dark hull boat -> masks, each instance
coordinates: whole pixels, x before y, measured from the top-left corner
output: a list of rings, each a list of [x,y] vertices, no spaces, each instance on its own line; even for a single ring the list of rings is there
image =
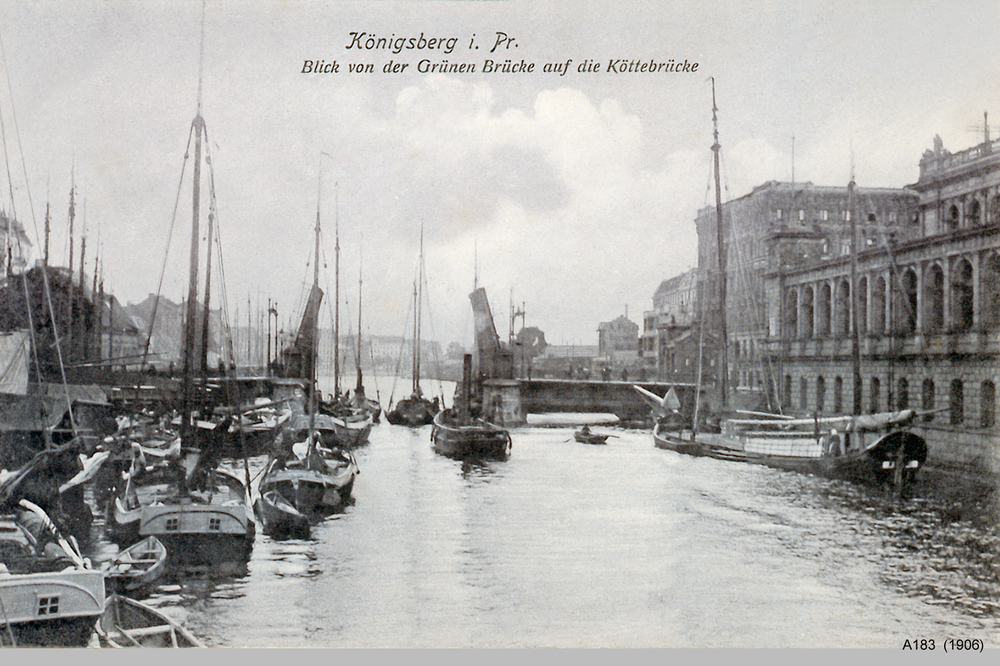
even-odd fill
[[[512,443],[510,431],[480,419],[467,419],[459,417],[454,410],[448,409],[437,414],[434,419],[431,437],[435,451],[448,457],[459,459],[486,459],[505,460],[510,454]]]
[[[260,483],[260,496],[255,505],[265,532],[272,536],[301,536],[308,534],[311,523],[340,510],[350,501],[355,479],[360,471],[351,452],[334,449],[330,450],[308,441],[306,455],[302,459],[292,452],[290,456],[278,456],[270,460]]]
[[[418,427],[433,423],[435,415],[440,411],[437,402],[428,400],[420,396],[415,395],[399,401],[393,409],[386,414],[386,420],[391,424]]]
[[[594,445],[604,445],[610,436],[610,435],[594,433],[582,430],[574,432],[574,438],[576,442]]]

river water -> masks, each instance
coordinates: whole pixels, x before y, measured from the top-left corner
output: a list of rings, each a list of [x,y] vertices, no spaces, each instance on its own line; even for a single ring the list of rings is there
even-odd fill
[[[445,458],[432,451],[429,426],[415,430],[381,423],[356,455],[362,472],[355,485],[353,506],[314,528],[310,540],[275,541],[259,532],[245,575],[226,578],[202,576],[166,580],[148,600],[213,646],[465,647],[901,647],[906,639],[977,638],[990,647],[1000,646],[1000,536],[995,499],[937,499],[928,488],[900,500],[873,489],[758,466],[686,456],[654,448],[650,431],[596,427],[615,436],[603,447],[571,442],[573,426],[545,427],[538,423],[514,430],[512,456],[506,461],[472,465]],[[266,461],[251,459],[253,473]]]

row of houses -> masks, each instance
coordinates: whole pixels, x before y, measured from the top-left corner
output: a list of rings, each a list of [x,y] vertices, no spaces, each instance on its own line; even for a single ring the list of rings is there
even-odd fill
[[[997,385],[1000,380],[1000,141],[991,141],[987,131],[981,144],[952,154],[937,137],[919,161],[919,181],[902,188],[827,187],[806,183],[768,181],[722,207],[726,299],[722,302],[716,209],[707,207],[697,213],[698,267],[663,281],[654,293],[652,310],[645,312],[639,352],[650,375],[662,380],[694,381],[701,349],[703,383],[719,385],[723,362],[735,405],[801,414],[872,412],[910,408],[934,411],[923,418],[917,429],[937,450],[939,463],[974,472],[1000,470],[1000,435],[997,424]],[[728,346],[723,355],[719,333],[724,315]],[[855,353],[860,357],[860,377],[853,371]]]

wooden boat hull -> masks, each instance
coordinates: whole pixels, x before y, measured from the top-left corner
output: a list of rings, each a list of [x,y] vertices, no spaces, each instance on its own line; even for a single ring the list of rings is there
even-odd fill
[[[265,533],[275,538],[286,538],[290,537],[307,538],[310,532],[310,521],[308,516],[300,512],[277,492],[272,490],[262,494],[255,503],[255,510]]]
[[[512,447],[512,443],[509,431],[484,421],[479,421],[469,425],[452,425],[442,416],[446,412],[441,412],[435,418],[431,437],[435,451],[444,456],[459,459],[490,459],[503,460],[508,457]]]
[[[587,434],[576,432],[574,435],[574,439],[578,442],[593,445],[605,445],[609,435],[601,435],[593,433]]]
[[[155,582],[165,572],[168,554],[166,546],[154,536],[149,536],[122,551],[110,564],[106,571],[108,587],[114,591],[135,593],[149,589]]]
[[[683,439],[681,431],[671,431],[657,423],[653,430],[654,445],[658,448],[668,450],[687,455],[698,456],[706,455],[706,446],[702,443],[698,441],[690,439]]]
[[[411,397],[400,401],[395,408],[386,414],[386,419],[390,424],[417,427],[432,424],[438,411],[433,402],[420,397]]]
[[[288,530],[296,531],[307,530],[309,521],[320,519],[341,509],[349,502],[355,479],[360,472],[353,455],[346,451],[321,449],[308,453],[304,460],[296,457],[286,460],[271,459],[259,485],[261,499],[257,501],[258,513],[268,534],[281,534]]]
[[[162,647],[189,648],[202,648],[207,647],[185,628],[150,606],[129,598],[114,594],[108,598],[105,610],[97,623],[96,628],[102,646],[116,648],[141,647],[145,648]]]
[[[0,574],[0,599],[3,611],[3,620],[0,624],[0,646],[11,646],[11,635],[17,647],[85,647],[93,634],[96,620],[105,610],[104,572],[91,570],[73,569],[67,571],[29,574]]]

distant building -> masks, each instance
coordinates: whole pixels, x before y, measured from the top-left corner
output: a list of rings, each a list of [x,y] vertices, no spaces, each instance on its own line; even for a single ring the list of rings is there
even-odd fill
[[[644,369],[660,380],[690,381],[693,377],[687,377],[697,353],[698,270],[692,269],[680,275],[662,281],[653,296],[653,310],[644,312],[642,336],[640,340],[640,355]],[[690,348],[690,340],[694,340],[694,349]]]
[[[851,317],[851,262],[847,252],[837,252],[808,265],[772,264],[764,275],[767,326],[757,327],[766,343],[765,363],[773,368],[780,401],[786,408],[802,413],[851,412],[857,395],[863,412],[917,408],[943,411],[925,416],[915,430],[929,443],[931,464],[950,467],[973,474],[1000,473],[1000,432],[997,425],[997,385],[1000,381],[1000,142],[990,141],[987,134],[983,143],[958,153],[949,153],[938,138],[920,161],[920,180],[909,188],[919,200],[912,213],[902,217],[904,210],[875,202],[893,202],[893,195],[875,199],[862,192],[858,202],[857,309]],[[860,331],[861,391],[855,392],[851,359],[854,330]],[[746,327],[738,328],[735,344],[743,346]],[[837,237],[850,250],[850,238]],[[743,371],[739,358],[734,367]]]

